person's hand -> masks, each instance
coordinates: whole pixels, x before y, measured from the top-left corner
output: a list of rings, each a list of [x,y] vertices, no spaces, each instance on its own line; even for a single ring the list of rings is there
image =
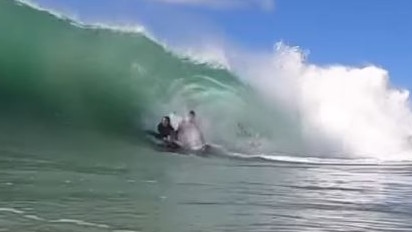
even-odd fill
[[[206,144],[204,144],[201,149],[202,151],[206,151],[208,147],[208,145]]]

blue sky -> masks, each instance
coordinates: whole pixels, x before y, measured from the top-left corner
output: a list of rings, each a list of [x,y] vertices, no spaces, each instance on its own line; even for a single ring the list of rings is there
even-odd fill
[[[69,12],[86,21],[100,21],[122,23],[135,23],[142,24],[156,35],[168,41],[192,41],[200,39],[217,39],[221,38],[251,50],[271,50],[275,42],[282,40],[291,45],[300,47],[310,51],[309,61],[318,64],[329,64],[362,65],[372,63],[389,70],[392,82],[396,86],[401,86],[412,90],[412,78],[410,77],[412,61],[412,1],[408,0],[391,1],[387,0],[281,0],[102,0],[34,0],[42,5]]]

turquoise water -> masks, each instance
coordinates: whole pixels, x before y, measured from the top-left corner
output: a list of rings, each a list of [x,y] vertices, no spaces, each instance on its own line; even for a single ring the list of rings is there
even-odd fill
[[[410,231],[412,227],[410,220],[412,213],[412,202],[410,196],[412,189],[411,165],[405,164],[361,164],[325,164],[289,162],[266,162],[234,159],[206,158],[155,152],[132,142],[126,142],[122,139],[108,138],[84,132],[81,139],[66,140],[67,133],[52,132],[60,137],[43,141],[33,141],[23,144],[8,139],[9,146],[0,152],[0,231],[200,231]],[[43,138],[47,137],[47,132],[43,131]]]
[[[272,146],[282,147],[288,150],[302,150],[302,143],[296,121],[274,109],[263,106],[250,88],[239,81],[235,75],[224,69],[193,61],[189,58],[176,55],[142,33],[100,28],[83,25],[71,20],[57,17],[47,12],[34,9],[11,0],[2,0],[0,4],[0,27],[3,32],[0,36],[0,108],[4,114],[27,118],[84,128],[102,130],[108,133],[125,134],[135,134],[144,129],[151,129],[161,116],[174,111],[180,114],[185,114],[192,109],[202,116],[206,136],[210,141],[222,143],[228,146],[237,148],[240,143],[234,143],[242,139],[238,132],[238,123],[242,123],[252,134],[259,134],[265,138],[270,138]]]
[[[392,163],[341,156],[334,154],[310,155],[300,134],[299,120],[282,113],[276,106],[269,108],[259,100],[251,88],[238,81],[237,76],[224,68],[214,67],[176,55],[163,46],[141,33],[90,27],[65,18],[58,18],[50,14],[10,0],[1,0],[0,5],[0,153],[0,231],[253,231],[412,231],[412,202],[410,196],[412,192],[411,162]],[[146,142],[140,131],[153,127],[161,115],[175,111],[183,113],[194,108],[202,120],[207,140],[226,149],[225,156],[203,157],[156,152]],[[240,133],[238,123],[243,125],[247,133]],[[251,146],[252,142],[262,143],[262,147]]]

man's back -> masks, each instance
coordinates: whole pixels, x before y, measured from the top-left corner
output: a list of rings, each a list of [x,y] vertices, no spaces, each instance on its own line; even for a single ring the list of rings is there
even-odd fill
[[[202,134],[195,121],[190,121],[192,120],[185,119],[180,123],[178,131],[178,138],[179,142],[181,142],[184,147],[190,149],[199,149],[203,147],[204,145]]]

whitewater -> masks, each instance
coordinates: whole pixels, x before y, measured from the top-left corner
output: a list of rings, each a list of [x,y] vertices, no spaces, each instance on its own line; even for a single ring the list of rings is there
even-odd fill
[[[176,47],[162,42],[142,27],[107,26],[101,23],[89,24],[24,1],[1,0],[0,8],[0,231],[332,231],[411,231],[412,203],[410,199],[412,178],[410,173],[412,161],[412,116],[408,90],[392,87],[388,71],[376,65],[348,66],[336,64],[318,65],[309,62],[309,52],[283,42],[276,43],[272,51],[254,52],[232,46]],[[179,155],[156,150],[147,140],[144,131],[155,127],[162,116],[172,113],[185,116],[189,110],[195,110],[207,141],[224,152],[214,156]]]

